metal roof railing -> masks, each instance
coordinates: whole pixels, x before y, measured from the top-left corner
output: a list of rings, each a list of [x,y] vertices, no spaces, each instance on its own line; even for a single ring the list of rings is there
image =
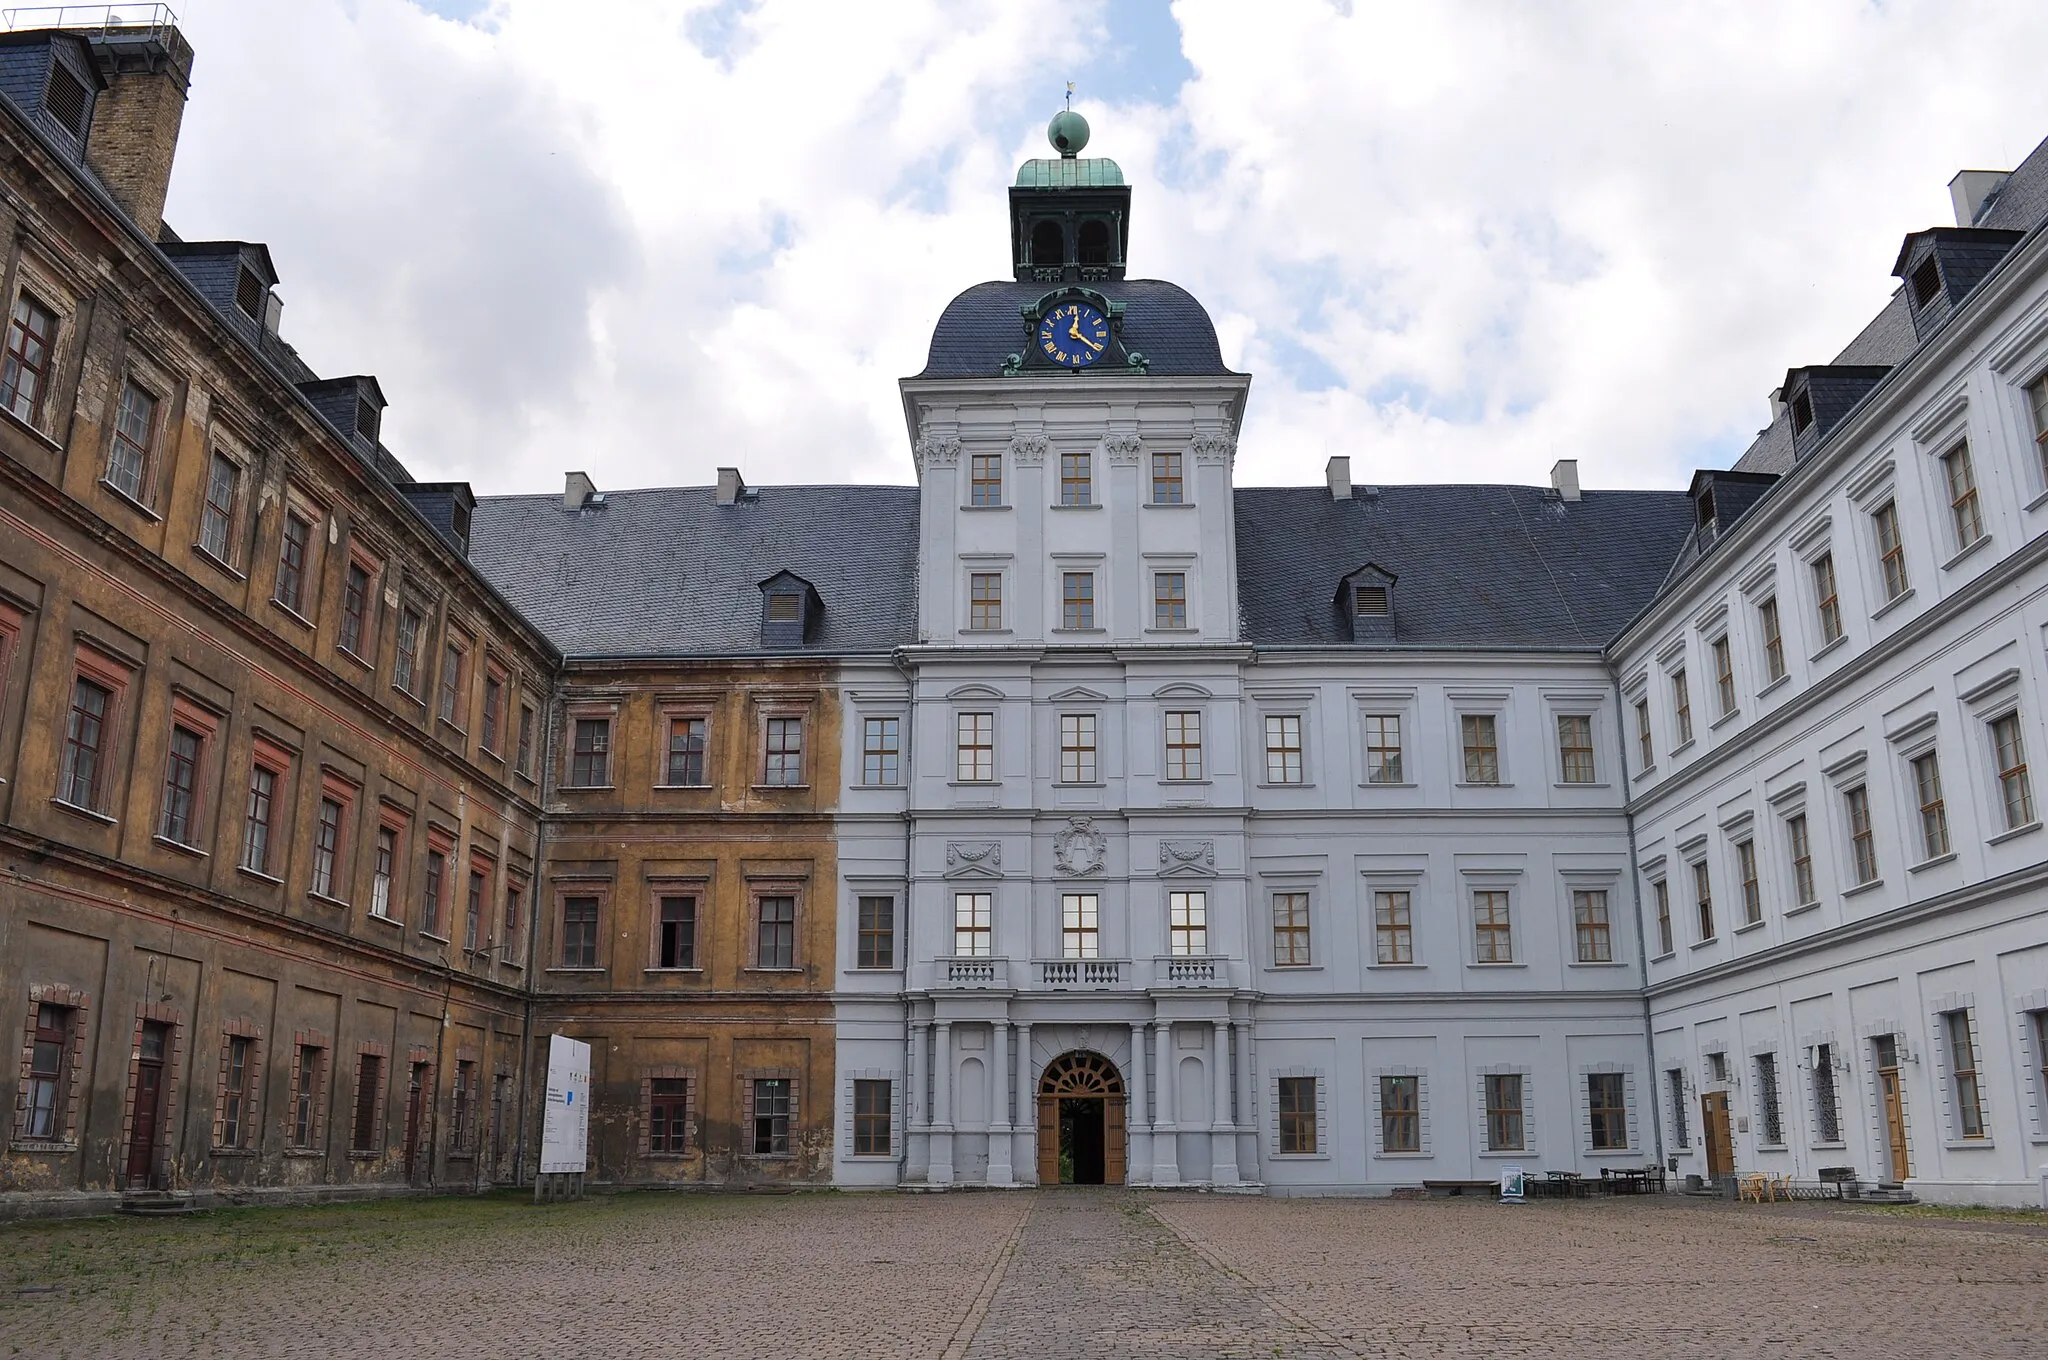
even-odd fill
[[[122,39],[155,38],[176,30],[177,17],[167,5],[155,3],[113,3],[105,4],[24,7],[0,10],[0,22],[7,31],[58,29],[87,33],[96,31],[103,37],[118,37]]]

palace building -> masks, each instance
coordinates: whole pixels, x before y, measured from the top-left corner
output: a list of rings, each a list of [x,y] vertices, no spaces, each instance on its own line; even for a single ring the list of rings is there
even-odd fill
[[[1496,1179],[1501,1168],[1850,1175],[1927,1198],[2039,1204],[2048,1149],[2048,860],[2028,753],[2048,746],[2048,143],[2011,172],[1964,172],[1952,186],[1957,222],[1905,236],[1892,303],[1831,360],[1786,371],[1754,447],[1681,491],[1586,488],[1567,459],[1539,486],[1374,484],[1336,456],[1314,486],[1236,487],[1232,467],[1252,395],[1195,297],[1128,271],[1134,191],[1069,112],[1009,188],[1011,276],[967,288],[937,317],[924,370],[900,383],[911,486],[751,486],[731,467],[711,487],[609,490],[572,471],[558,494],[475,497],[465,483],[420,483],[381,441],[377,379],[314,374],[283,337],[279,270],[260,243],[183,241],[161,218],[194,55],[169,20],[0,34],[0,206],[8,328],[0,380],[0,1024],[19,1026],[20,1062],[0,1074],[0,1216],[215,1198],[326,1197],[531,1183],[547,1035],[592,1044],[591,1178],[600,1184],[883,1188],[1095,1182],[1334,1195]]]

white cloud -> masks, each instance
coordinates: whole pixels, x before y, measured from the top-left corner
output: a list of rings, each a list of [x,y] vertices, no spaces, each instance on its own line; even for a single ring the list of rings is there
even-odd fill
[[[284,277],[287,334],[322,373],[376,371],[393,402],[387,438],[421,475],[471,478],[481,491],[551,490],[570,466],[610,487],[706,481],[717,464],[738,463],[754,481],[908,479],[897,378],[921,368],[931,327],[948,297],[1005,269],[1005,189],[1017,160],[1037,154],[1050,91],[1101,51],[1110,18],[1099,5],[720,3],[497,0],[471,25],[433,18],[398,0],[210,0],[186,21],[199,57],[168,217],[183,234],[268,240]],[[1945,180],[1962,166],[2010,167],[2048,130],[2048,87],[2037,75],[2048,12],[2031,3],[1577,6],[1179,3],[1190,80],[1174,105],[1084,101],[1099,153],[1117,157],[1135,186],[1133,272],[1176,279],[1210,305],[1230,358],[1256,375],[1239,468],[1243,481],[1313,481],[1327,452],[1350,452],[1371,480],[1539,480],[1554,456],[1579,456],[1588,485],[1678,484],[1697,459],[1730,460],[1765,416],[1764,395],[1787,366],[1829,359],[1884,301],[1899,236],[1948,219]]]

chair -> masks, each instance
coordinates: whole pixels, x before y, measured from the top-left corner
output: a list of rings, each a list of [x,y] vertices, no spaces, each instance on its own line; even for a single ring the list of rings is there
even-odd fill
[[[1751,1202],[1762,1204],[1771,1189],[1770,1176],[1766,1173],[1750,1173],[1738,1177],[1738,1202]]]

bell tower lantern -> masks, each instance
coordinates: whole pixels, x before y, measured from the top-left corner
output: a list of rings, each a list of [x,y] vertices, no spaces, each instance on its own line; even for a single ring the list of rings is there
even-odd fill
[[[1046,135],[1059,156],[1026,161],[1009,191],[1015,280],[1053,285],[1108,282],[1125,278],[1131,192],[1114,160],[1079,156],[1089,140],[1089,125],[1081,115],[1068,108],[1053,116]]]

